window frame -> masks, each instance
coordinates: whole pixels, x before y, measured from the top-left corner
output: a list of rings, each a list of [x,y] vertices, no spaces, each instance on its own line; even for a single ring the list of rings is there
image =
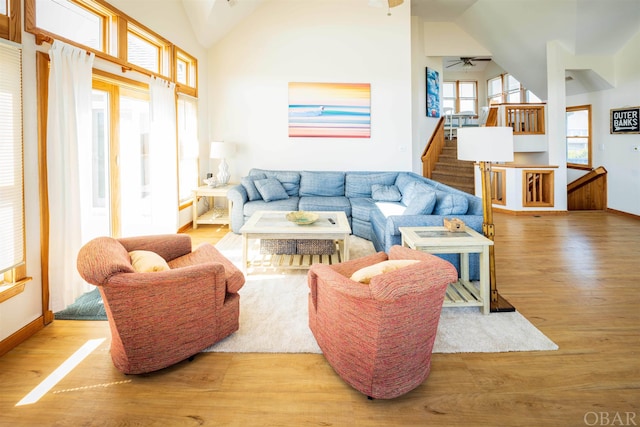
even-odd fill
[[[478,116],[478,85],[476,80],[447,80],[442,83],[444,84],[453,84],[454,86],[455,97],[454,104],[454,112],[458,113],[461,112],[461,99],[468,100],[472,100],[474,104],[474,114]],[[474,89],[474,98],[464,97],[460,96],[460,84],[472,84]],[[451,98],[445,98],[448,99],[453,99]]]
[[[508,73],[504,73],[497,76],[487,79],[487,99],[488,105],[505,104],[516,104],[537,103],[541,103],[541,100],[532,92],[524,87],[521,82],[512,75]],[[516,89],[508,90],[506,82],[510,77],[518,83],[518,87]],[[493,93],[490,89],[492,82],[499,79],[500,83],[500,92]],[[517,93],[519,96],[521,101],[510,101],[509,96]],[[531,101],[531,99],[534,95],[538,100]]]
[[[22,31],[21,24],[21,17],[20,0],[7,0],[6,3],[8,9],[6,14],[0,14],[0,38],[1,38],[20,44]]]
[[[94,53],[97,57],[121,66],[123,71],[134,71],[146,75],[155,76],[176,83],[177,92],[197,97],[197,59],[134,19],[102,0],[66,0],[94,14],[98,14],[103,17],[103,36],[104,44],[101,50],[97,50],[73,40],[68,39],[38,27],[36,20],[36,0],[24,0],[26,13],[25,18],[25,31],[35,35],[37,45],[45,42],[52,43],[54,39],[82,48]],[[127,39],[129,32],[160,48],[160,61],[159,72],[155,72],[128,62],[128,46]],[[192,62],[194,69],[193,86],[178,84],[176,78],[177,58],[183,59],[187,58]],[[177,50],[181,52],[180,56],[176,55]],[[19,3],[19,0],[10,0],[10,1]]]
[[[592,141],[592,113],[591,104],[587,104],[585,105],[566,107],[566,113],[578,111],[586,111],[588,115],[587,136],[575,135],[570,135],[565,126],[565,147],[567,151],[567,168],[583,170],[592,170],[592,154],[593,150]],[[568,138],[586,138],[587,142],[587,165],[569,162],[568,151]],[[566,115],[565,120],[566,122]]]
[[[22,257],[21,261],[4,271],[0,273],[0,303],[23,292],[25,285],[31,278],[27,276],[27,267],[26,258],[27,254],[26,245],[25,195],[24,182],[24,149],[23,122],[22,69],[20,65],[20,107],[19,111],[21,128],[19,137],[20,145],[19,150],[22,154],[22,158],[19,160],[21,164],[21,181],[19,185],[21,189],[22,231]],[[8,8],[15,7],[17,1],[11,0],[7,3]],[[21,46],[19,49],[20,64],[22,61],[23,52]],[[1,38],[14,42],[2,34]],[[10,16],[11,9],[7,11]]]

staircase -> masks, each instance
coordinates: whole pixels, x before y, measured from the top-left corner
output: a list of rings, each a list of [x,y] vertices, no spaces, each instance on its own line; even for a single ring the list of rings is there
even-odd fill
[[[451,140],[446,140],[442,151],[431,175],[431,179],[458,189],[471,194],[475,194],[474,175],[474,161],[463,161],[457,159],[457,142],[455,138]]]

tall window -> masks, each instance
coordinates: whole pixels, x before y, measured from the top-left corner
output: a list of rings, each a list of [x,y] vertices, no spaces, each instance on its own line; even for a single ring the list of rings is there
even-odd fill
[[[487,95],[489,104],[514,103],[541,103],[541,100],[532,92],[524,87],[516,78],[509,74],[504,74],[490,79],[487,82]]]
[[[187,202],[192,196],[191,191],[198,186],[199,181],[198,176],[198,157],[199,145],[197,135],[197,101],[193,98],[183,95],[178,95],[177,114],[178,141],[179,147],[178,153],[179,187],[179,200],[181,204]]]
[[[456,112],[470,112],[477,114],[477,81],[445,81],[442,86],[443,90],[443,107],[450,107]]]
[[[566,135],[567,157],[567,166],[571,168],[584,169],[591,169],[592,165],[591,158],[592,149],[591,138],[591,105],[584,105],[580,106],[568,107],[566,110]]]
[[[452,111],[456,111],[457,99],[457,90],[455,82],[449,82],[445,81],[442,85],[442,92],[443,108],[452,108]]]
[[[194,186],[198,185],[197,172],[198,149],[191,146],[198,141],[192,133],[197,129],[197,60],[186,52],[101,0],[24,0],[27,13],[25,17],[27,31],[45,37],[61,38],[68,43],[95,51],[97,57],[123,66],[123,70],[134,70],[143,74],[155,75],[176,83],[177,92],[194,98],[183,97],[179,102],[183,112],[181,120],[188,122],[182,133],[188,129],[190,134],[176,142],[180,154],[186,154],[179,163],[179,177],[180,199],[184,200]],[[111,87],[105,91],[103,83],[94,93],[93,127],[94,131],[94,150],[97,155],[93,160],[98,173],[93,176],[94,201],[96,214],[102,209],[107,217],[122,215],[109,201],[113,196],[112,192],[129,190],[134,186],[130,185],[120,189],[113,186],[117,176],[112,173],[114,157],[118,155],[118,151],[113,151],[109,158],[109,149],[115,149],[108,143],[122,137],[116,130],[135,125],[137,119],[141,127],[146,119],[140,116],[135,117],[138,106],[141,112],[148,104],[148,100],[139,99],[139,90],[129,87],[112,92]],[[149,176],[143,172],[149,168],[144,166],[148,159],[148,131],[135,129],[143,133],[134,137],[124,136],[129,144],[138,146],[140,159],[139,169],[140,187],[143,194],[149,186]],[[106,229],[115,233],[125,225],[113,223]],[[128,146],[118,145],[117,150],[125,150]],[[96,71],[94,77],[105,77]],[[110,76],[106,81],[114,83]],[[130,138],[140,138],[134,142]],[[197,159],[191,158],[194,152]],[[115,120],[115,127],[110,127]],[[138,183],[138,176],[133,182]]]
[[[21,292],[26,281],[24,203],[22,91],[22,49],[12,44],[0,40],[0,302],[5,300]],[[0,38],[10,40],[17,43],[21,41],[21,29],[19,16],[20,6],[19,0],[0,0]]]

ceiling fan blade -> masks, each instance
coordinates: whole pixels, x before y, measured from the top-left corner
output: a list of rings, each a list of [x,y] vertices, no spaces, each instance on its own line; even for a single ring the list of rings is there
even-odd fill
[[[455,66],[459,64],[463,63],[463,61],[457,61],[445,67],[446,68],[454,67]]]

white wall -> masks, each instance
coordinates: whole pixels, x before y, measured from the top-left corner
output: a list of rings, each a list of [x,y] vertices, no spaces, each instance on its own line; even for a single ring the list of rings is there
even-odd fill
[[[238,148],[235,158],[229,160],[232,180],[237,180],[252,168],[332,170],[410,170],[413,155],[411,148],[411,32],[409,2],[393,9],[389,17],[386,9],[367,7],[365,2],[357,0],[334,0],[319,2],[273,0],[265,3],[230,33],[209,50],[209,98],[210,106],[209,139],[235,142]],[[288,82],[371,83],[371,138],[289,138],[287,126]]]
[[[640,32],[630,42],[619,51],[615,57],[616,86],[611,89],[568,97],[566,105],[571,106],[592,104],[592,167],[604,166],[608,173],[607,177],[608,191],[608,208],[640,216],[640,151],[636,151],[633,147],[640,147],[640,134],[610,134],[610,109],[634,106],[640,106],[640,58],[637,53],[640,52]],[[569,182],[581,176],[582,172],[569,170]]]
[[[412,49],[412,116],[413,120],[412,127],[412,171],[422,175],[422,166],[421,155],[427,143],[435,130],[440,118],[426,117],[426,68],[432,68],[438,71],[440,76],[440,84],[442,84],[443,78],[442,59],[439,57],[428,57],[425,55],[424,42],[424,23],[421,18],[413,16],[411,19]]]

